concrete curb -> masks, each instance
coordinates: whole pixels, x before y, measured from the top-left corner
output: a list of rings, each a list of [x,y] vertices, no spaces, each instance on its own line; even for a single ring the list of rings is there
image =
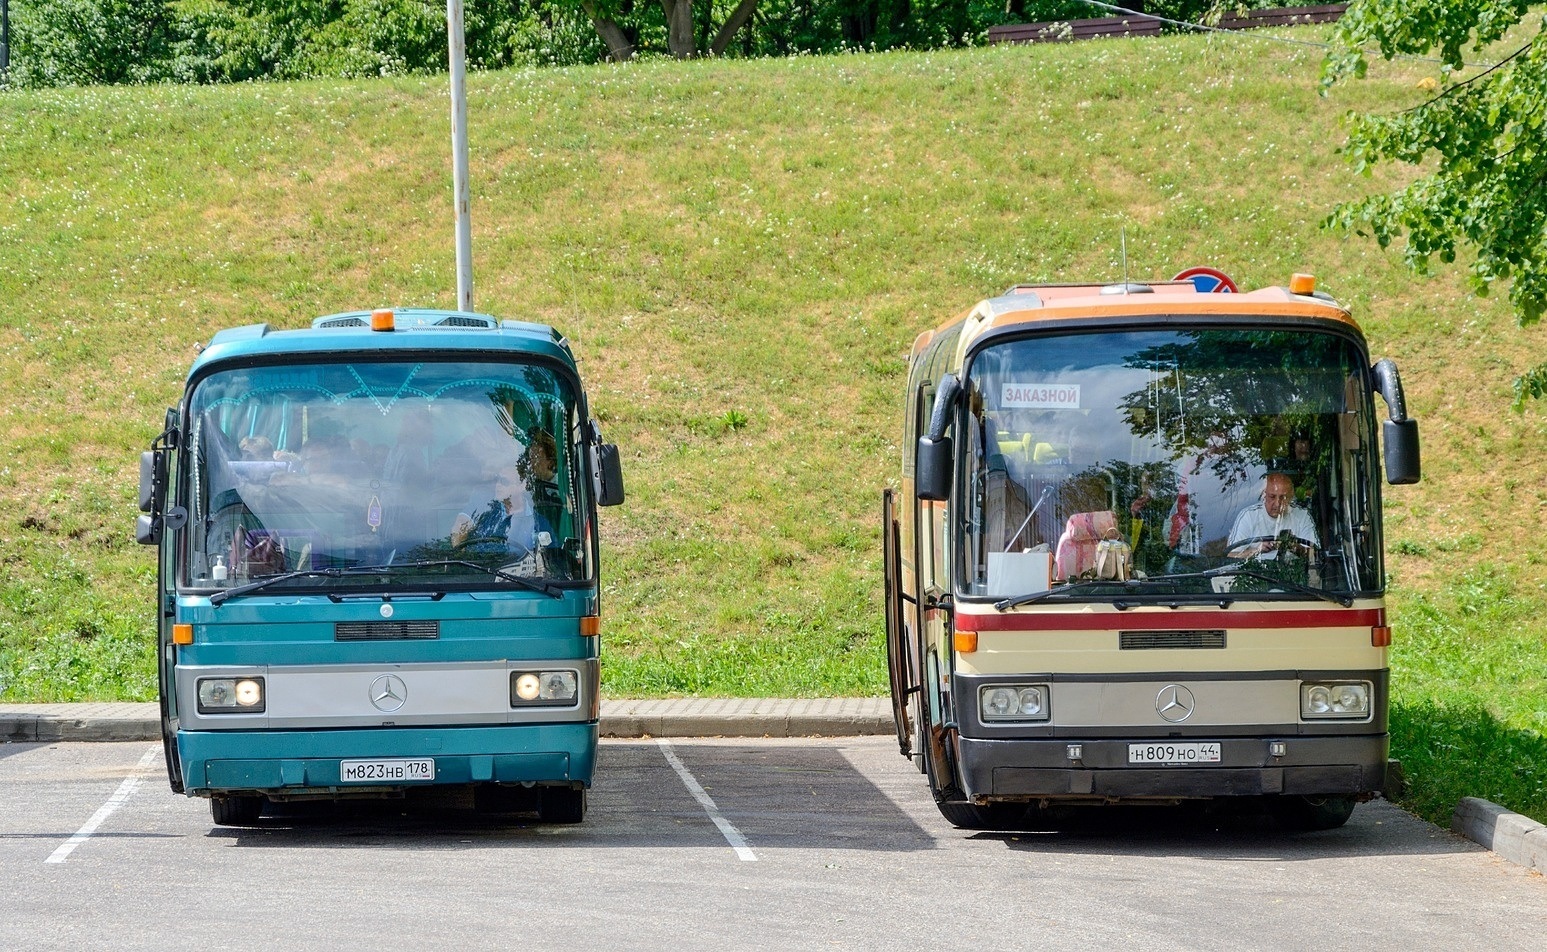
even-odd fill
[[[1467,797],[1459,801],[1453,814],[1451,829],[1509,861],[1547,874],[1547,827],[1541,823],[1480,798]]]
[[[878,698],[760,699],[697,698],[666,700],[603,699],[601,706],[600,733],[613,738],[668,737],[768,737],[891,735],[894,730],[890,701]],[[99,704],[70,704],[0,705],[0,742],[156,741],[160,739],[159,710],[155,703],[107,703]]]
[[[829,698],[825,699],[715,699],[667,700],[603,700],[600,729],[602,736],[622,738],[653,737],[761,737],[856,736],[895,733],[889,700],[872,698]]]
[[[154,704],[114,703],[0,705],[0,741],[19,742],[104,741],[151,741],[160,739],[158,707]]]

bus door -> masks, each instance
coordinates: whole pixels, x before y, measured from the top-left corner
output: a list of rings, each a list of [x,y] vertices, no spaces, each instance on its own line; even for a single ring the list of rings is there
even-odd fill
[[[175,467],[175,448],[177,444],[176,410],[168,409],[164,431],[141,457],[139,506],[142,512],[137,529],[138,542],[157,544],[157,664],[160,724],[166,769],[172,790],[177,793],[185,792],[176,741],[178,722],[174,685],[176,650],[172,635],[176,614],[174,547],[167,534],[181,529],[186,520],[186,510],[166,504]]]
[[[883,493],[883,512],[884,586],[887,658],[895,727],[902,755],[911,757],[914,753],[914,727],[910,703],[919,693],[918,662],[915,639],[911,637],[913,626],[907,623],[909,602],[913,602],[916,611],[916,600],[905,592],[901,572],[901,529],[896,517],[895,492],[887,488]]]

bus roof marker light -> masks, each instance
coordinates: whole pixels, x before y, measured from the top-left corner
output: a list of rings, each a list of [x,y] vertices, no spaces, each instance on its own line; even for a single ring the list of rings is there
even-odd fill
[[[395,315],[392,309],[378,309],[371,312],[370,323],[372,331],[384,331],[389,332],[395,330]]]
[[[1316,288],[1316,280],[1313,274],[1296,272],[1292,275],[1289,285],[1289,290],[1293,293],[1299,295],[1312,295]]]

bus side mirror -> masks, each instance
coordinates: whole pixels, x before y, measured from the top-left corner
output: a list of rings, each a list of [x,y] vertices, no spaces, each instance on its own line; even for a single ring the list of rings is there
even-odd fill
[[[1417,422],[1408,417],[1405,405],[1405,398],[1398,370],[1394,362],[1389,359],[1381,359],[1371,369],[1376,391],[1380,394],[1387,405],[1389,419],[1382,424],[1383,450],[1387,482],[1396,485],[1419,483],[1421,475],[1419,443]]]
[[[1382,423],[1382,440],[1387,483],[1397,485],[1413,484],[1420,481],[1421,473],[1418,424],[1416,420],[1408,419],[1403,421],[1389,420]]]
[[[137,518],[136,533],[136,542],[142,545],[154,545],[159,544],[161,537],[161,519],[148,515],[142,515]]]
[[[919,499],[929,501],[948,501],[951,485],[953,456],[951,438],[943,436],[935,439],[926,436],[920,438],[917,450],[915,482],[915,492]]]
[[[919,440],[915,463],[915,493],[920,500],[943,501],[948,500],[950,492],[953,460],[951,439],[944,435],[961,391],[960,380],[953,374],[944,374],[938,382],[927,432]]]
[[[615,444],[599,444],[596,448],[597,475],[598,485],[597,490],[598,506],[615,506],[624,502],[625,496],[621,465],[618,449]]]
[[[163,454],[153,451],[143,451],[140,460],[139,511],[148,513],[161,508],[164,498],[166,479],[166,462]]]

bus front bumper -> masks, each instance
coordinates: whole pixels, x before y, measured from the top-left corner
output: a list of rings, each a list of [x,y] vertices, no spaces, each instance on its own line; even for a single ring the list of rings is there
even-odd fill
[[[1097,739],[1015,740],[958,739],[958,761],[965,791],[972,800],[1167,798],[1197,798],[1286,794],[1310,796],[1364,796],[1383,790],[1389,751],[1389,734],[1326,737],[1220,738],[1220,760],[1216,763],[1130,766],[1129,757],[1130,740]],[[1275,740],[1284,744],[1284,755],[1273,756],[1270,746]]]
[[[176,738],[185,790],[191,796],[253,792],[278,797],[377,795],[414,786],[459,785],[489,782],[551,784],[589,786],[592,780],[599,725],[595,721],[559,724],[284,731],[179,731]],[[343,782],[341,765],[346,761],[418,761],[433,760],[433,779],[400,782]]]

